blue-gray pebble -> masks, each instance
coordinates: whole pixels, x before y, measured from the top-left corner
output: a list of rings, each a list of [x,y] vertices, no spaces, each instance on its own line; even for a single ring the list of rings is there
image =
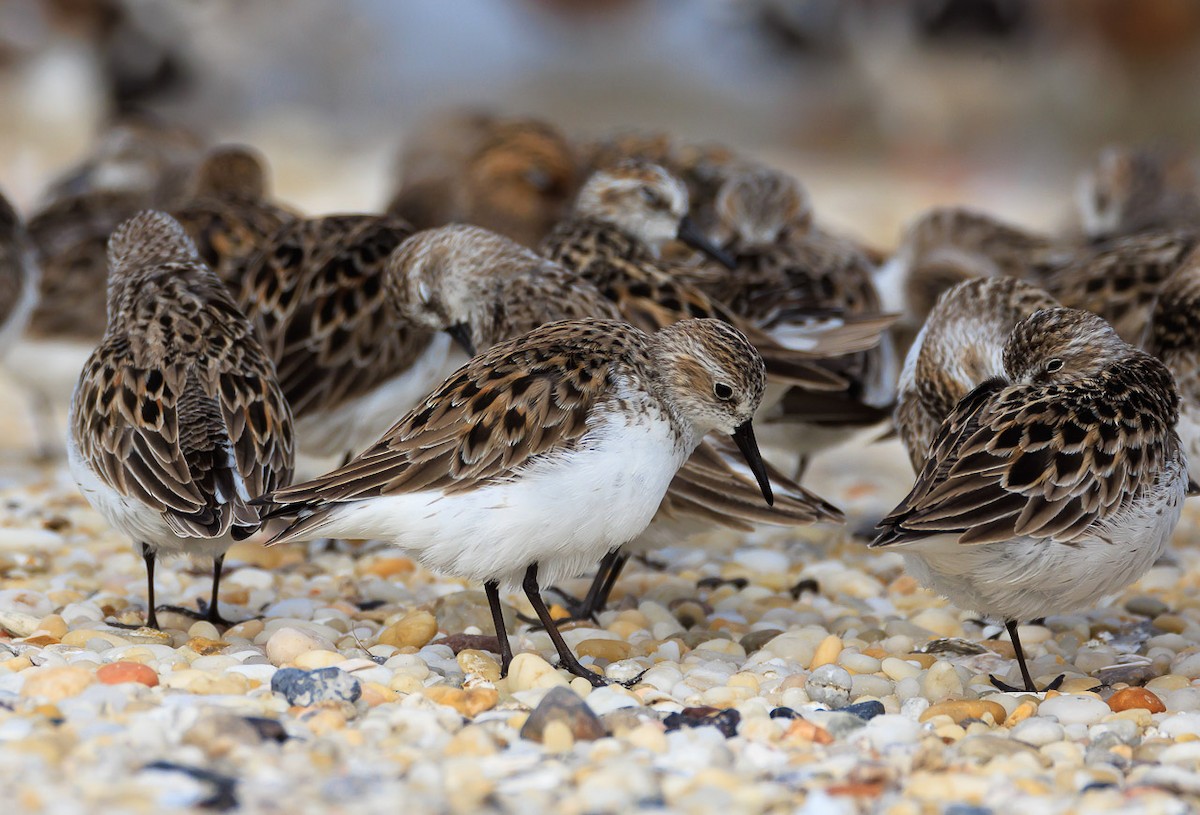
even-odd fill
[[[361,695],[362,689],[359,681],[346,672],[336,667],[327,667],[310,671],[294,668],[279,669],[272,677],[271,688],[273,692],[282,694],[292,706],[303,707],[327,701],[342,701],[355,702]]]

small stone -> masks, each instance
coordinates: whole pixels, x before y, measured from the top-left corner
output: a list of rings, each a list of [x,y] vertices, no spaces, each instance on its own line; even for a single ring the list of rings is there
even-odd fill
[[[781,634],[782,632],[777,629],[762,629],[764,630],[753,631],[743,636],[739,641],[747,654],[760,650],[765,644]]]
[[[434,606],[434,613],[441,629],[450,632],[462,632],[472,628],[477,629],[485,634],[494,636],[495,632],[487,598],[484,592],[476,590],[456,592],[439,598]],[[501,604],[507,630],[512,631],[516,629],[517,621],[514,610],[506,603]]]
[[[514,692],[538,688],[555,687],[567,687],[569,683],[557,670],[537,654],[527,652],[518,654],[514,657],[510,665],[508,676],[508,681],[510,688]]]
[[[399,620],[381,631],[378,636],[378,643],[401,648],[406,647],[421,648],[431,641],[438,632],[438,622],[436,617],[428,611],[418,610],[409,613]]]
[[[500,679],[500,664],[488,654],[481,650],[475,649],[463,649],[457,653],[456,660],[463,671],[468,677],[475,676],[485,681],[494,683]]]
[[[850,702],[850,693],[852,686],[852,678],[848,671],[837,665],[827,664],[819,667],[809,676],[805,685],[805,690],[811,700],[824,705],[832,709],[837,709],[844,706]]]
[[[271,690],[284,696],[290,705],[298,707],[307,707],[321,702],[332,701],[354,702],[360,697],[362,690],[360,681],[339,668],[328,667],[310,671],[294,668],[279,669],[272,677]]]
[[[779,718],[791,720],[800,718],[800,714],[795,710],[789,707],[781,706],[772,709],[769,715],[770,718],[774,719]]]
[[[150,667],[140,663],[125,661],[118,661],[101,666],[96,673],[96,679],[101,683],[110,685],[128,683],[138,683],[149,687],[153,687],[159,684],[158,674]]]
[[[186,647],[190,649],[200,656],[207,656],[221,653],[228,647],[228,643],[216,638],[212,639],[205,637],[194,636],[186,642]],[[208,624],[211,629],[212,624]]]
[[[556,753],[567,753],[574,747],[575,739],[568,724],[560,719],[547,722],[540,739],[547,752]]]
[[[885,708],[881,701],[874,700],[871,700],[848,705],[842,708],[842,712],[854,715],[866,721],[885,713]]]
[[[826,729],[804,719],[796,718],[789,726],[784,735],[784,740],[793,741],[808,742],[823,745],[831,744],[834,740],[834,736]]]
[[[829,635],[819,644],[815,652],[809,668],[814,670],[822,666],[833,664],[837,659],[843,648],[843,643],[841,638],[835,635]]]
[[[453,708],[466,718],[473,718],[480,713],[495,707],[499,700],[499,693],[493,688],[478,688],[464,689],[443,685],[436,685],[423,689],[422,694],[436,703],[446,705]]]
[[[296,657],[309,651],[331,648],[331,644],[306,631],[288,626],[282,626],[271,634],[266,644],[266,651],[267,657],[271,664],[278,666],[293,662]]]
[[[938,661],[929,668],[922,682],[923,695],[932,701],[962,698],[964,691],[962,680],[953,664],[947,661]]]
[[[835,738],[841,738],[862,728],[867,724],[865,720],[855,715],[839,711],[815,711],[810,714],[816,723],[823,727]]]
[[[1117,665],[1100,669],[1094,673],[1095,679],[1102,684],[1110,686],[1123,683],[1129,685],[1143,685],[1156,677],[1159,672],[1152,663],[1135,663],[1133,664]]]
[[[574,649],[578,657],[590,656],[597,659],[603,659],[609,662],[616,662],[631,657],[632,647],[629,643],[620,640],[603,638],[592,638],[579,642]]]
[[[990,715],[993,724],[999,725],[1003,723],[1007,715],[1005,708],[997,702],[982,700],[952,700],[931,705],[920,717],[920,721],[924,722],[935,716],[942,715],[948,716],[957,724],[961,724],[969,718],[986,722],[985,715]]]
[[[546,738],[549,726],[554,723],[561,724],[574,741],[589,741],[605,737],[607,733],[600,719],[584,701],[568,687],[553,687],[543,698],[527,719],[521,729],[520,734],[522,738],[541,742]]]
[[[1010,737],[1014,739],[1036,747],[1043,746],[1061,741],[1066,736],[1062,725],[1046,717],[1036,716],[1020,722],[1010,731]]]
[[[1144,595],[1132,597],[1125,605],[1126,610],[1133,614],[1153,618],[1165,613],[1169,610],[1168,605],[1155,597]]]
[[[1117,691],[1108,700],[1109,707],[1115,712],[1138,708],[1147,710],[1152,713],[1161,713],[1166,711],[1166,707],[1160,698],[1151,691],[1138,687],[1130,687]]]
[[[209,640],[221,640],[220,634],[216,627],[210,622],[206,620],[198,620],[190,626],[187,632],[190,638],[201,638]]]
[[[305,670],[313,670],[330,667],[346,661],[346,657],[335,651],[318,649],[298,655],[292,662],[295,667]]]
[[[916,677],[921,672],[921,667],[913,662],[895,657],[887,657],[881,661],[881,670],[891,679],[898,682],[905,679]]]
[[[1082,695],[1060,695],[1043,701],[1039,706],[1039,716],[1053,716],[1064,726],[1074,724],[1090,725],[1100,721],[1111,712],[1110,707],[1097,697]]]
[[[688,707],[679,712],[669,714],[663,722],[667,732],[672,732],[680,729],[713,726],[727,738],[731,738],[737,734],[737,729],[741,718],[740,714],[736,709],[730,708],[722,710],[710,707]]]
[[[95,676],[83,667],[71,666],[32,668],[21,689],[21,695],[28,698],[37,698],[55,702],[76,696],[95,681]]]

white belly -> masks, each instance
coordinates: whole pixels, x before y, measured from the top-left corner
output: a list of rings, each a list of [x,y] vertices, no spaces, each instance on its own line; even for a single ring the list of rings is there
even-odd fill
[[[418,492],[342,504],[331,512],[327,523],[312,531],[314,535],[392,540],[433,570],[477,581],[497,580],[510,586],[518,585],[529,565],[538,563],[540,581],[544,586],[584,572],[609,551],[637,536],[649,524],[679,466],[691,452],[691,446],[678,441],[667,423],[661,421],[633,426],[624,425],[621,416],[589,432],[584,448],[552,460],[543,460],[512,481],[449,496],[436,492]]]
[[[161,513],[133,498],[123,495],[99,479],[83,460],[73,436],[68,436],[67,453],[69,469],[81,492],[90,505],[116,529],[129,537],[137,552],[143,543],[163,556],[184,554],[200,557],[214,557],[226,551],[233,542],[229,533],[217,538],[181,538],[171,531]]]
[[[312,412],[296,420],[296,436],[301,452],[306,456],[343,458],[347,453],[358,453],[379,438],[398,420],[464,362],[466,357],[452,353],[450,337],[438,331],[420,357],[406,370],[367,393],[326,411]]]
[[[1175,463],[1146,498],[1115,517],[1101,535],[1084,538],[1070,546],[1026,537],[1000,543],[965,545],[956,543],[953,536],[939,536],[902,547],[909,572],[927,587],[947,597],[957,606],[1002,620],[1028,620],[1097,606],[1102,598],[1120,591],[1142,576],[1164,552],[1180,516],[1185,487],[1181,462]]]

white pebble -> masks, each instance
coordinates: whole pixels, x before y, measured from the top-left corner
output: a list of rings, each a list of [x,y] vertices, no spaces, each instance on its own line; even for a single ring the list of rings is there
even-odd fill
[[[819,667],[812,672],[805,685],[805,690],[811,700],[824,705],[832,709],[843,707],[850,702],[853,681],[848,671],[838,665],[828,664]]]
[[[1045,700],[1039,705],[1038,716],[1054,716],[1062,725],[1078,724],[1089,725],[1094,724],[1110,714],[1111,710],[1106,703],[1099,699],[1089,696],[1067,694]]]
[[[1010,735],[1013,739],[1038,747],[1060,741],[1064,738],[1065,732],[1061,724],[1043,716],[1035,716],[1020,722],[1012,728]]]

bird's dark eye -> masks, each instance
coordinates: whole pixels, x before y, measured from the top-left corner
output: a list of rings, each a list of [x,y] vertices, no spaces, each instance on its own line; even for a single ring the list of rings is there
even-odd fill
[[[664,208],[665,202],[661,195],[656,191],[650,187],[646,186],[643,186],[638,189],[644,201],[652,207],[658,209]]]
[[[1064,360],[1055,358],[1049,361],[1046,366],[1046,371],[1052,373],[1060,371],[1064,366]]]
[[[732,398],[733,394],[733,388],[727,384],[718,382],[714,386],[714,393],[717,398],[721,400],[728,400]]]

